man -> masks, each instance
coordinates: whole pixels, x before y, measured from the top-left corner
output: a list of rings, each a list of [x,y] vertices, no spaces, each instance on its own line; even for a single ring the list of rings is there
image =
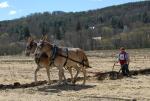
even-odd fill
[[[129,59],[129,54],[126,52],[124,47],[121,47],[120,50],[120,52],[118,56],[118,62],[119,62],[121,66],[122,74],[125,76],[130,76],[129,73],[129,69],[128,68],[130,60]]]

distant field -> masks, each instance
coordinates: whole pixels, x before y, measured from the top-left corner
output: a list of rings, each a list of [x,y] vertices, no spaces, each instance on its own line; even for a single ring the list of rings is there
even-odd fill
[[[146,101],[150,100],[150,75],[136,75],[138,76],[134,76],[131,78],[126,78],[114,80],[111,80],[107,78],[105,80],[101,81],[98,80],[93,77],[89,78],[87,81],[86,86],[81,86],[82,81],[77,81],[77,86],[65,85],[59,86],[55,83],[49,86],[50,85],[43,85],[36,87],[13,89],[0,90],[0,100],[3,101],[58,101],[100,101],[98,100],[107,101],[123,101],[135,99],[142,101]],[[0,84],[12,84],[15,82],[25,83],[29,83],[34,81],[33,74],[36,67],[36,65],[34,62],[34,58],[32,57],[18,56],[0,56]],[[115,60],[116,60],[115,55],[118,52],[115,50],[100,50],[98,51],[91,51],[85,52],[88,56],[90,64],[93,68],[89,69],[87,69],[88,73],[88,75],[94,75],[88,72],[99,72],[97,71],[104,72],[111,71]],[[131,50],[128,50],[129,53],[131,58],[130,69],[131,70],[135,70],[146,69],[150,68],[150,49],[135,49]],[[45,69],[41,69],[38,73],[38,80],[47,80],[46,72]],[[58,71],[55,67],[51,69],[51,79],[54,80],[58,80]],[[65,74],[67,78],[71,77],[65,69]],[[120,67],[116,65],[115,70],[115,71],[119,71]],[[80,73],[80,76],[82,76],[82,73]]]

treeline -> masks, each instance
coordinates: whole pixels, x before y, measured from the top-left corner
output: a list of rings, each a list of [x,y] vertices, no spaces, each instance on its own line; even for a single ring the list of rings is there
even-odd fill
[[[15,54],[23,51],[25,46],[22,42],[25,39],[29,36],[33,36],[33,37],[38,39],[44,34],[48,35],[51,42],[62,40],[65,46],[73,47],[77,47],[81,48],[85,50],[102,49],[115,49],[121,47],[119,46],[124,46],[128,48],[149,48],[150,46],[150,9],[150,1],[140,1],[142,2],[131,3],[115,6],[108,7],[101,9],[87,11],[81,12],[70,12],[68,13],[61,11],[39,13],[32,14],[26,17],[9,21],[0,21],[0,54],[4,54],[3,51],[8,51],[7,47],[12,47],[9,43],[13,43],[15,47],[17,47],[15,52],[12,51],[12,54]],[[6,48],[4,48],[3,43],[4,41]],[[11,54],[11,52],[9,52],[5,54]]]

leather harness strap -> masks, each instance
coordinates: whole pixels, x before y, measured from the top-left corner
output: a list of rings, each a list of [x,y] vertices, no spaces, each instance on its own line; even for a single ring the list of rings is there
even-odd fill
[[[65,67],[67,63],[68,57],[68,48],[65,48],[66,52],[66,60],[63,66]]]
[[[92,68],[91,66],[84,64],[80,62],[68,57],[68,59],[72,61],[83,65],[87,67]],[[61,54],[57,54],[60,56],[65,58],[67,57]]]
[[[51,54],[50,61],[51,61],[49,65],[52,66],[50,65],[54,64],[54,61],[57,55],[58,51],[58,47],[55,45],[54,44],[52,51],[52,56]]]

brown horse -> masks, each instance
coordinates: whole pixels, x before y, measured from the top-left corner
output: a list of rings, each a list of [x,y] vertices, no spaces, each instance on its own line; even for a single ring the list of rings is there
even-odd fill
[[[46,68],[48,79],[48,83],[51,84],[52,83],[50,79],[50,65],[49,67],[50,62],[47,54],[43,52],[39,53],[41,54],[35,54],[35,58],[34,58],[37,65],[37,67],[34,73],[34,78],[36,83],[37,81],[37,72],[42,68]],[[29,37],[26,45],[26,49],[25,52],[26,56],[29,56],[30,54],[34,54],[35,50],[37,46],[37,42],[36,42],[30,37]],[[62,74],[65,80],[67,79],[65,77],[64,74]]]
[[[62,78],[61,79],[63,72],[62,74],[63,67],[66,67],[69,71],[71,75],[72,82],[75,83],[78,75],[80,71],[82,71],[84,76],[84,79],[83,84],[85,84],[86,80],[86,67],[90,67],[89,64],[88,59],[83,50],[82,50],[78,48],[66,48],[58,47],[49,43],[50,42],[44,41],[39,41],[37,45],[37,47],[35,51],[35,54],[40,54],[42,52],[46,53],[50,59],[49,58],[50,64],[51,65],[53,65],[59,68],[60,73],[59,76],[59,82],[61,82]],[[74,68],[78,71],[77,72],[74,78],[73,77],[72,72],[72,68]]]

